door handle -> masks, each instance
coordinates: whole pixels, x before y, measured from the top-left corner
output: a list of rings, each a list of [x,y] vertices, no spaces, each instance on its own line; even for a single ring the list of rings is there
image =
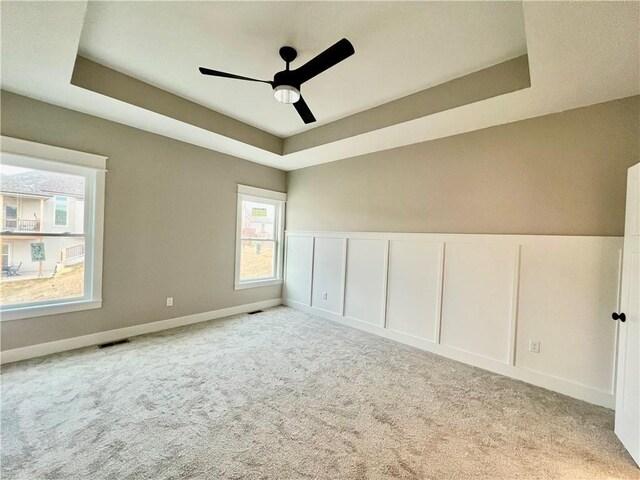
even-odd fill
[[[615,320],[620,320],[621,322],[625,322],[626,320],[626,315],[623,313],[617,314],[619,313],[614,312],[613,314],[612,312],[612,319]]]

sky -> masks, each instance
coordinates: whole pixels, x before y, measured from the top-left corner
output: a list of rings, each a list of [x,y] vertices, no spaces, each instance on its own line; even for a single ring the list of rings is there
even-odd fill
[[[0,172],[1,174],[12,175],[26,172],[32,170],[25,168],[21,167],[17,167],[0,163]]]

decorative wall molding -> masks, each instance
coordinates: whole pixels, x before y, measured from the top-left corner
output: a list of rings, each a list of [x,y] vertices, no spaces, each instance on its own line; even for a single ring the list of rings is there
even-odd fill
[[[609,408],[613,408],[613,369],[616,345],[616,325],[610,322],[607,312],[614,311],[618,301],[619,257],[622,241],[621,237],[592,237],[525,235],[489,235],[349,232],[303,232],[287,231],[286,256],[295,255],[296,263],[288,263],[283,303],[297,309],[434,353]],[[363,288],[367,289],[372,305],[379,305],[381,299],[376,297],[382,290],[383,320],[350,317],[343,307],[356,299],[347,297],[357,294],[361,312]],[[376,250],[370,250],[384,273],[384,279],[366,273],[380,271],[366,264],[372,260],[361,253],[369,246],[360,240],[383,240],[384,256]],[[303,282],[307,291],[288,296],[296,289],[287,288],[287,277],[299,280],[307,275],[311,280]],[[329,239],[344,242],[342,250],[317,248]],[[540,341],[541,353],[533,353],[527,348],[529,339]],[[347,286],[349,275],[360,280],[358,288],[350,291]],[[339,297],[319,301],[323,292],[338,292]],[[340,308],[323,308],[323,302]],[[331,280],[323,274],[332,270]],[[307,256],[300,254],[303,245]]]
[[[76,337],[19,348],[0,352],[0,363],[4,364],[80,348],[91,346],[164,330],[212,320],[275,306],[282,304],[282,300],[281,298],[258,302],[184,316],[122,328]]]

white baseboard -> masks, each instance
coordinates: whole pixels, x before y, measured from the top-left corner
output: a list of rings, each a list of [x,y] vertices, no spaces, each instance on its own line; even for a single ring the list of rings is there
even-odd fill
[[[457,350],[442,344],[438,344],[416,337],[357,320],[342,316],[338,314],[290,300],[283,299],[283,304],[297,309],[349,327],[355,328],[427,351],[486,370],[519,380],[581,400],[608,408],[614,409],[615,402],[613,393],[605,391],[592,387],[509,364],[492,359]]]
[[[4,351],[0,352],[0,364],[4,364],[80,348],[109,342],[121,339],[197,323],[275,306],[282,304],[282,300],[280,298],[242,305],[206,312],[153,322],[76,337],[19,348]]]
[[[5,364],[122,339],[220,318],[283,304],[346,326],[355,328],[452,359],[519,380],[591,403],[614,409],[614,397],[612,393],[566,380],[461,351],[379,326],[343,317],[337,314],[290,300],[273,299],[264,301],[143,324],[45,343],[0,352],[0,363]]]

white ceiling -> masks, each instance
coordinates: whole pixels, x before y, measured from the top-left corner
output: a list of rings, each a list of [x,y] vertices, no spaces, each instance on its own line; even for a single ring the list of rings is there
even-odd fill
[[[99,63],[279,136],[286,137],[524,54],[526,50],[522,5],[518,2],[166,2],[110,2],[89,2],[80,43],[80,54]],[[298,57],[291,65],[295,69],[343,37],[349,38],[357,54],[303,85],[303,93],[318,121],[306,127],[292,107],[276,102],[268,85],[202,76],[196,68],[202,66],[269,81],[286,66],[277,53],[281,46],[290,45],[298,50]]]
[[[288,170],[424,141],[633,95],[640,93],[640,2],[524,2],[523,10],[532,84],[529,88],[295,153],[281,156],[159,114],[69,84],[80,42],[87,6],[86,2],[1,2],[1,87],[9,91],[239,157]],[[324,85],[340,82],[342,75],[375,75],[367,66],[351,70],[367,52],[380,52],[380,30],[391,39],[396,23],[396,43],[411,43],[417,33],[406,34],[414,19],[405,17],[404,9],[417,8],[401,3],[367,6],[372,9],[387,8],[385,15],[366,17],[359,24],[344,23],[340,14],[331,15],[332,9],[343,5],[329,2],[318,7],[329,19],[324,23],[316,22],[315,3],[288,3],[292,16],[308,17],[310,23],[290,23],[271,16],[240,23],[263,43],[252,50],[260,59],[235,56],[238,50],[235,37],[221,35],[233,45],[223,47],[225,65],[212,56],[195,63],[252,76],[270,69],[266,56],[273,54],[278,69],[277,49],[284,43],[291,43],[301,49],[301,61],[314,55],[344,35],[353,40],[357,52],[355,56],[309,83],[304,93],[317,116],[340,116],[368,106],[373,88],[366,84],[367,95],[359,97],[362,82],[351,97],[361,104],[330,105],[335,91],[323,91]],[[165,24],[149,29],[159,32],[157,38],[139,35],[109,48],[115,59],[126,57],[140,45],[155,65],[168,66],[167,51],[186,56],[189,52],[171,50],[169,32],[192,25],[197,39],[203,36],[212,19],[182,15],[182,5],[188,13],[196,6],[181,2],[172,19],[163,16]],[[395,98],[383,96],[398,94],[393,83],[401,80],[406,93],[424,88],[457,74],[446,65],[446,55],[418,63],[414,57],[394,55],[393,62],[406,62],[405,68],[426,68],[431,65],[432,71],[394,76],[381,84],[377,104]],[[425,45],[437,41],[439,30],[426,31],[417,57],[424,58]],[[226,10],[260,8],[273,3],[233,3],[226,5]],[[464,62],[482,57],[459,53],[458,74],[466,73]],[[193,81],[206,83],[194,91],[205,92],[209,83],[225,81],[196,75]],[[141,79],[163,87],[163,76]],[[213,56],[206,47],[199,44],[189,48]],[[456,43],[458,50],[474,49],[475,44]],[[264,102],[270,109],[272,100],[267,86]],[[249,48],[251,36],[244,34],[241,39],[243,45]],[[167,8],[165,3],[153,2],[144,6]],[[234,30],[228,25],[218,27],[227,32]],[[212,97],[220,91],[211,85]],[[227,113],[240,118],[239,110]],[[442,63],[434,69],[436,58]],[[114,7],[128,4],[113,2]],[[235,90],[224,90],[229,96]],[[93,16],[91,3],[88,14]]]

